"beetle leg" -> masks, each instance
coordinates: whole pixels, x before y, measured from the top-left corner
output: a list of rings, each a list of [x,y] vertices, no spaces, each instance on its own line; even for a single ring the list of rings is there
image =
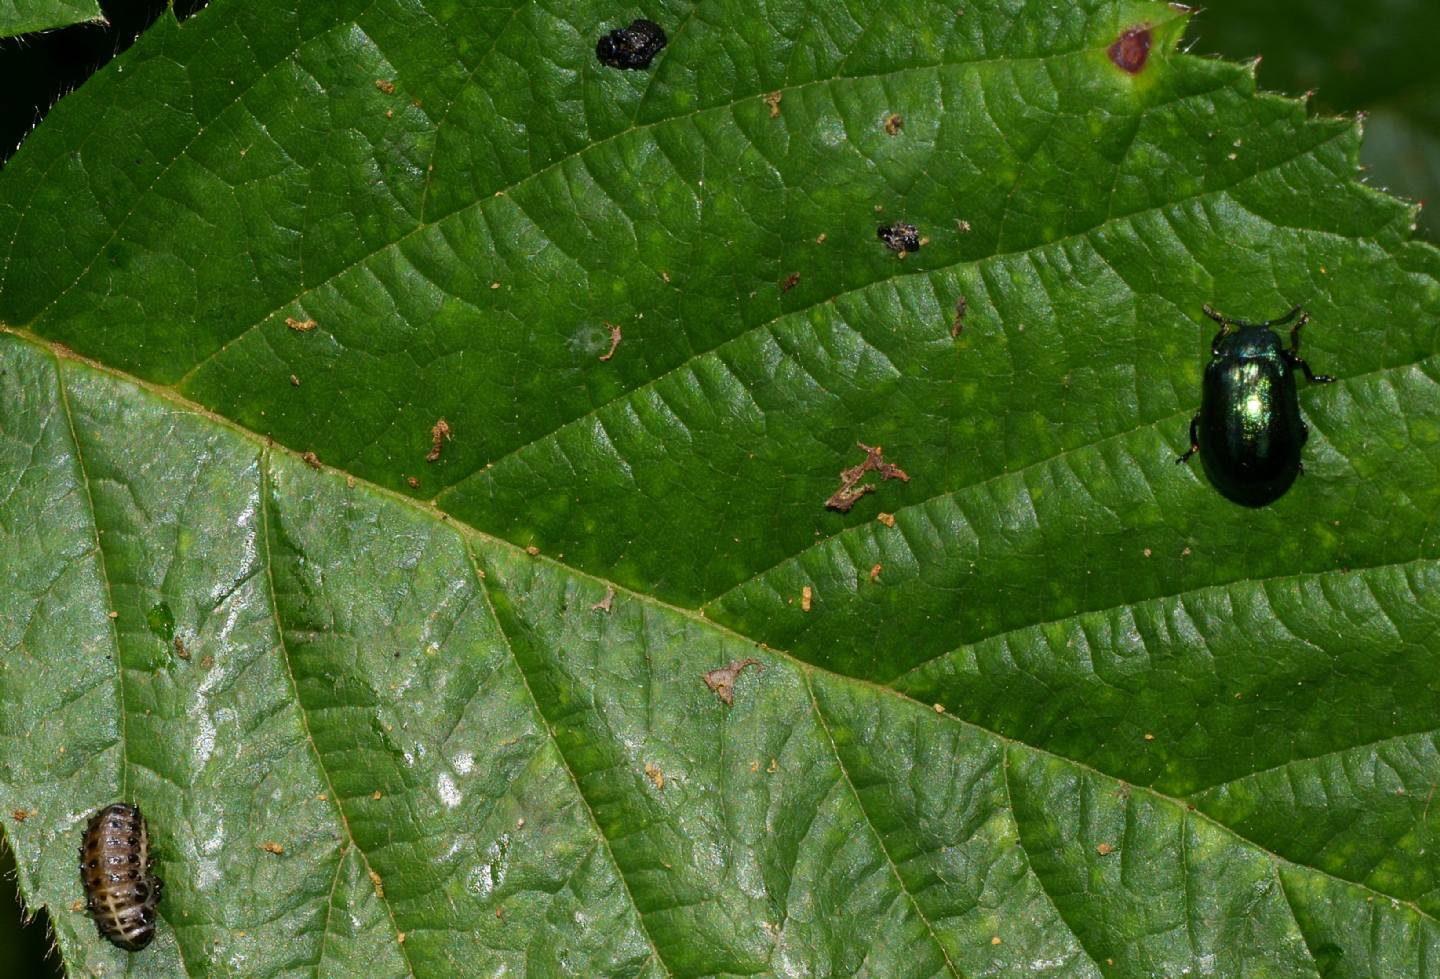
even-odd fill
[[[1195,453],[1199,449],[1198,438],[1198,426],[1200,419],[1200,413],[1197,411],[1192,418],[1190,428],[1190,446],[1188,450],[1176,460],[1177,464],[1182,464],[1187,462]]]
[[[1331,383],[1336,379],[1329,375],[1316,375],[1305,360],[1299,356],[1300,344],[1300,331],[1309,321],[1308,313],[1302,313],[1298,322],[1291,328],[1290,335],[1292,345],[1290,349],[1284,352],[1289,363],[1303,371],[1308,381],[1312,383]]]

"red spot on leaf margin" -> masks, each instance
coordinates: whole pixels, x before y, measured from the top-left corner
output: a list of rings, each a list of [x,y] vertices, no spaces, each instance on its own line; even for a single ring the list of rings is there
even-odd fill
[[[1151,46],[1151,31],[1148,25],[1126,29],[1108,49],[1108,54],[1112,62],[1120,69],[1130,74],[1137,74],[1143,70],[1147,62]]]

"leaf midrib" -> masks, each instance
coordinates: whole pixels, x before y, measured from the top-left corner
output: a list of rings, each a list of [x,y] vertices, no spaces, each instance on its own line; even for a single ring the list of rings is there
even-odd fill
[[[540,561],[575,579],[587,579],[668,614],[675,615],[712,630],[739,643],[749,645],[785,660],[805,675],[822,674],[843,682],[856,684],[896,699],[929,716],[936,716],[933,708],[902,692],[878,682],[835,672],[802,660],[789,651],[769,646],[728,626],[706,617],[703,610],[678,606],[545,555],[532,556],[524,547],[473,527],[428,504],[333,467],[325,466],[338,476],[351,479],[379,498],[407,506],[450,525],[469,543],[498,546],[529,560]],[[165,386],[155,384],[81,356],[63,345],[37,337],[27,331],[0,324],[0,333],[7,333],[50,353],[55,358],[58,375],[71,363],[90,368],[173,404],[178,409],[215,422],[257,446],[260,452],[283,452],[298,460],[300,455],[192,402]],[[948,712],[937,719],[959,724],[969,731],[994,740],[1007,748],[1017,748],[1050,758],[1113,782],[1128,785],[1182,811],[1189,809],[1190,801],[1147,786],[1136,786],[1085,761],[1006,735]],[[1440,918],[1424,910],[1415,901],[1385,892],[1364,883],[1340,876],[1320,868],[1284,857],[1203,811],[1196,810],[1193,815],[1204,820],[1226,835],[1264,855],[1274,863],[1300,868],[1402,906],[1425,921],[1440,929]],[[486,581],[479,577],[472,552],[472,573],[476,573],[476,586],[485,590],[485,599],[493,620],[505,635],[491,604]],[[577,790],[577,795],[598,831],[599,824],[587,798]],[[538,701],[526,685],[530,704],[541,718],[545,716]],[[297,698],[296,707],[306,719],[308,735],[308,716]],[[880,833],[866,815],[866,823],[873,833]],[[638,918],[644,918],[632,899],[631,906]],[[270,573],[267,536],[267,575]],[[624,877],[617,862],[615,871]],[[519,666],[511,649],[511,660]],[[833,757],[840,764],[838,753]]]

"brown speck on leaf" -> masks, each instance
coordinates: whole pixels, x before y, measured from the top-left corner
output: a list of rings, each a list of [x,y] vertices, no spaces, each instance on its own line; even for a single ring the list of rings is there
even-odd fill
[[[765,95],[763,98],[764,102],[770,107],[770,118],[777,118],[781,115],[780,104],[783,99],[783,92],[779,91],[775,91]]]
[[[945,714],[945,709],[944,705],[936,702],[933,706],[934,711],[938,714]]]
[[[215,663],[214,657],[208,654],[202,658],[199,664],[202,669],[208,670],[214,667]]]
[[[795,272],[786,277],[781,286],[782,293],[787,293],[797,285],[800,280],[801,276],[799,272]]]
[[[1192,551],[1187,545],[1182,551],[1181,556],[1183,557],[1191,555]]]
[[[667,271],[662,270],[660,274],[663,282],[667,284],[671,283],[671,277]]]
[[[877,515],[877,520],[887,527],[892,529],[895,525],[896,519],[892,513],[882,512]]]
[[[297,375],[291,374],[289,378],[290,384],[294,387],[300,386],[300,381]]]
[[[772,757],[766,771],[770,774],[776,774],[779,770],[778,760]]]
[[[260,849],[266,852],[276,855],[281,855],[285,852],[282,844],[272,841],[267,841],[260,844]]]
[[[502,284],[498,280],[492,282],[490,286],[490,290],[496,290],[500,289]]]
[[[753,760],[750,764],[750,771],[754,773],[758,773],[760,768],[759,761],[757,760]]]
[[[803,612],[807,612],[811,611],[813,600],[813,590],[811,586],[807,585],[802,587],[801,600],[801,608]]]
[[[537,556],[541,553],[539,547],[535,545],[530,545],[525,548],[525,552],[532,557]]]
[[[24,808],[17,808],[12,811],[11,815],[13,820],[18,823],[21,823],[25,821],[29,814]]]
[[[1110,59],[1118,68],[1130,74],[1137,74],[1145,68],[1151,46],[1151,33],[1148,25],[1128,29],[1109,47],[1108,52]]]
[[[963,234],[970,233],[973,228],[968,220],[957,219],[957,228],[959,232]]]
[[[998,935],[992,936],[991,942],[992,946],[998,946],[1002,944],[1002,938]]]
[[[427,462],[433,463],[439,459],[442,451],[442,440],[453,440],[452,431],[445,418],[440,417],[432,428],[432,447],[425,457]]]
[[[314,330],[318,325],[317,321],[312,319],[299,320],[288,316],[285,321],[288,328],[296,332],[304,333]]]
[[[495,916],[498,920],[503,918],[503,907],[497,907],[495,912]]]
[[[406,941],[407,936],[405,932],[401,931],[402,932],[397,932],[397,943],[402,944]]]
[[[822,232],[817,236],[816,240],[816,244],[821,244],[825,243],[828,239],[828,235]]]
[[[347,487],[353,489],[356,485],[356,480],[354,476],[347,474],[346,479]]]
[[[896,136],[900,134],[904,125],[904,119],[902,115],[898,113],[892,113],[884,120],[884,131],[891,136]]]
[[[968,301],[966,297],[962,295],[956,300],[955,307],[955,314],[951,328],[951,334],[952,338],[958,338],[963,332],[965,317],[968,311]]]
[[[749,666],[754,666],[761,671],[765,668],[758,660],[751,658],[741,660],[735,660],[723,667],[713,669],[703,674],[704,683],[727,705],[733,705],[735,684],[740,673]]]
[[[1150,558],[1152,555],[1152,549],[1148,548],[1144,548],[1142,552],[1145,558]]]
[[[1142,738],[1146,741],[1151,741],[1155,740],[1155,736],[1149,732],[1145,732]]]
[[[118,611],[113,610],[107,613],[108,617],[113,620],[118,619],[119,615]]]
[[[658,766],[651,762],[646,762],[644,769],[645,776],[650,779],[658,791],[663,791],[665,784],[665,777],[663,772]]]
[[[1109,843],[1103,842],[1097,845],[1096,851],[1099,855],[1104,856],[1111,854],[1115,848]]]
[[[315,452],[311,451],[307,451],[302,456],[302,460],[311,467],[318,470],[322,468],[322,464]]]
[[[608,351],[604,354],[599,356],[599,360],[603,362],[608,361],[614,356],[622,338],[622,331],[620,325],[606,321],[604,324],[609,331],[610,337],[610,345]]]
[[[412,488],[419,488],[420,483],[417,477],[411,476],[406,476],[406,483]]]
[[[387,79],[376,79],[374,84],[378,90],[385,94],[392,94],[397,90],[394,82]]]
[[[394,115],[394,109],[387,109],[385,112],[385,117],[388,119],[393,119]]]
[[[603,598],[599,601],[591,605],[591,611],[601,611],[607,613],[611,611],[616,592],[613,585],[607,585],[606,592]]]
[[[184,644],[182,637],[177,635],[173,641],[173,647],[178,658],[184,661],[189,661],[191,658],[191,654]]]
[[[77,899],[69,905],[69,910],[74,913],[79,913],[85,910],[85,906],[84,901],[80,899]]]
[[[882,569],[882,564],[876,563],[871,568],[869,572],[869,580],[873,583],[877,581]]]
[[[867,456],[862,463],[842,470],[840,474],[841,485],[826,502],[825,507],[847,513],[863,495],[875,489],[874,484],[862,484],[861,481],[867,472],[878,472],[883,480],[898,479],[908,483],[910,476],[897,465],[883,461],[883,447],[856,444]]]
[[[378,790],[373,792],[372,797],[373,800],[378,801],[382,799],[382,792]]]

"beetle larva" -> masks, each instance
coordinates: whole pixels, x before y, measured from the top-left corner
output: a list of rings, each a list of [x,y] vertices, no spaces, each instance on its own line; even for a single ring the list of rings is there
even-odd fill
[[[147,823],[138,807],[117,802],[102,809],[89,819],[80,850],[81,879],[87,896],[87,911],[96,923],[99,934],[118,947],[130,951],[142,950],[153,940],[155,933],[155,909],[161,896],[162,881],[151,872],[151,858]]]

